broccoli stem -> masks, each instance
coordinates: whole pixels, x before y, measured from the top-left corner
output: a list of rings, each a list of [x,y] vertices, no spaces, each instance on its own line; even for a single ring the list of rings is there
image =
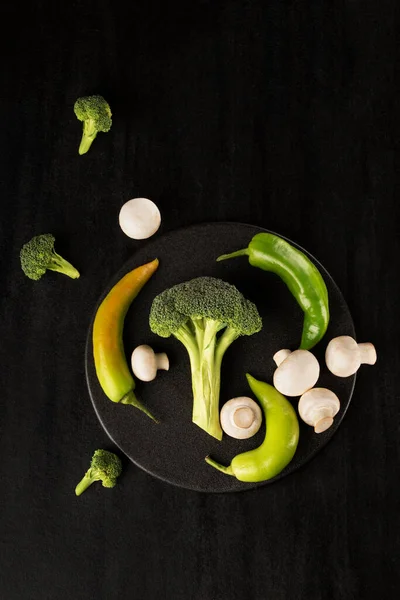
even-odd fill
[[[59,272],[72,278],[76,279],[80,277],[80,273],[74,268],[72,264],[67,261],[55,252],[53,250],[51,261],[47,268],[51,270]]]
[[[226,351],[229,347],[240,335],[233,328],[227,327],[219,338],[216,351],[216,359],[218,362],[220,369],[221,367],[222,360]]]
[[[160,423],[137,398],[132,389],[131,391],[126,394],[120,401],[122,404],[131,405],[139,409],[154,421],[157,423]]]
[[[91,485],[96,481],[100,480],[100,478],[98,477],[93,476],[92,471],[90,468],[76,487],[75,492],[77,496],[79,496]]]
[[[79,149],[79,154],[82,155],[88,152],[93,142],[96,137],[98,132],[95,127],[95,123],[92,119],[84,120],[83,128],[83,132],[81,141]]]
[[[189,354],[192,380],[193,406],[192,421],[210,435],[219,440],[223,439],[219,415],[219,403],[222,359],[228,347],[239,335],[231,328],[226,328],[218,340],[217,333],[221,328],[221,324],[217,321],[200,321],[193,321],[195,337],[187,328],[174,335],[184,344]]]
[[[193,402],[193,406],[192,421],[212,436],[219,440],[222,440],[222,430],[220,425],[219,414],[220,376],[220,367],[215,359],[215,354],[216,340],[214,335],[214,339],[210,340],[207,345],[200,350],[198,364],[192,372]]]
[[[228,327],[224,331],[219,339],[216,338],[216,331],[211,333],[212,338],[205,342],[202,354],[200,356],[200,377],[198,373],[192,374],[193,380],[193,393],[194,397],[193,410],[193,416],[192,420],[211,435],[219,440],[222,440],[222,430],[220,424],[220,412],[219,408],[220,390],[222,360],[225,353],[228,348],[238,336],[237,332]]]

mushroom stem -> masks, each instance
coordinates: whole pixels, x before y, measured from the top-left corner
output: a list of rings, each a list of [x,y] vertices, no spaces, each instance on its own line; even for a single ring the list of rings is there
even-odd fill
[[[233,414],[232,418],[234,423],[237,427],[244,428],[248,428],[253,423],[254,419],[254,414],[250,407],[243,407],[237,409]]]
[[[314,428],[315,433],[321,433],[328,429],[328,428],[332,426],[333,422],[333,418],[330,416],[326,416],[318,421],[315,425]]]
[[[164,370],[168,371],[169,369],[169,361],[166,353],[162,352],[163,353],[155,354],[157,369],[160,370]]]
[[[291,351],[287,349],[282,349],[274,354],[273,359],[278,368],[284,360],[291,354]]]
[[[375,365],[377,357],[376,349],[372,343],[358,343],[358,347],[360,354],[360,358],[361,364]]]

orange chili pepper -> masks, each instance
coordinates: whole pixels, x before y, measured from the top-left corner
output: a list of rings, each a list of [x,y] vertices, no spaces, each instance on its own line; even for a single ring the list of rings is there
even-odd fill
[[[156,421],[152,414],[143,406],[134,393],[135,383],[127,363],[123,343],[123,331],[125,316],[132,302],[146,283],[157,269],[159,264],[158,258],[151,262],[137,268],[127,274],[114,286],[101,303],[96,314],[93,327],[93,350],[96,373],[100,384],[105,394],[111,401],[124,404],[131,404],[139,409]]]

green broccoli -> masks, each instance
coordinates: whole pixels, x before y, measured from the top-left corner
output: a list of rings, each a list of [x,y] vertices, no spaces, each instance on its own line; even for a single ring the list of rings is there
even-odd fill
[[[28,243],[24,244],[20,252],[21,267],[27,277],[34,280],[39,280],[45,274],[46,270],[53,270],[64,274],[74,279],[79,278],[80,274],[71,264],[55,252],[54,247],[55,237],[51,234],[44,234],[33,237]]]
[[[112,125],[112,115],[110,107],[106,100],[101,95],[93,95],[91,96],[81,97],[76,100],[74,107],[75,114],[79,121],[83,121],[83,133],[79,149],[79,155],[85,154],[90,148],[92,143],[96,137],[98,132],[108,132]]]
[[[222,439],[222,431],[219,419],[219,403],[221,363],[226,350],[239,336],[254,334],[262,329],[262,321],[256,306],[242,295],[236,287],[222,280],[210,277],[200,277],[190,281],[176,285],[160,294],[153,300],[149,320],[151,330],[160,336],[166,338],[173,335],[185,346],[190,358],[193,398],[193,422],[217,439]]]
[[[91,466],[83,478],[76,487],[75,492],[77,496],[81,495],[86,489],[96,481],[101,481],[103,486],[107,488],[112,488],[117,484],[117,479],[120,475],[122,471],[122,464],[120,458],[113,453],[102,449],[99,449],[94,452],[91,462]]]

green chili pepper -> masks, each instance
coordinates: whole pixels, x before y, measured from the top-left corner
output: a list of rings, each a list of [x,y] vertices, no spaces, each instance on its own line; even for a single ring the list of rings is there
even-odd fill
[[[234,476],[240,481],[249,482],[259,482],[268,480],[279,474],[291,461],[296,451],[299,438],[299,425],[295,410],[289,401],[272,386],[266,383],[259,381],[248,374],[246,376],[251,389],[257,398],[263,410],[266,424],[266,433],[264,441],[258,448],[235,456],[228,467],[221,465],[209,457],[205,459],[208,464],[226,474]]]
[[[251,265],[276,274],[283,280],[302,309],[305,313],[300,348],[308,350],[315,346],[323,337],[329,324],[329,309],[328,292],[324,281],[318,269],[308,258],[305,254],[280,237],[269,233],[258,233],[252,239],[248,248],[220,256],[217,261],[223,260],[239,256],[247,255]]]

